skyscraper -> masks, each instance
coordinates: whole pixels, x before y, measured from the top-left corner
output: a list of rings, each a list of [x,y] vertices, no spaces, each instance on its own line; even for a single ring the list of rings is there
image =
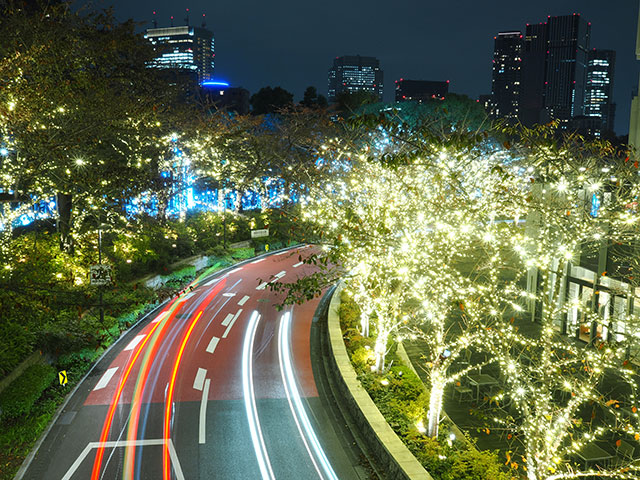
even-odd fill
[[[547,52],[544,97],[544,106],[546,113],[550,119],[556,119],[561,122],[561,126],[565,126],[572,117],[584,115],[584,99],[586,80],[586,71],[590,37],[590,25],[580,15],[574,13],[573,15],[549,17],[547,24],[548,32],[548,47]]]
[[[173,69],[184,72],[190,73],[197,77],[198,82],[209,80],[213,77],[214,61],[214,41],[212,32],[206,29],[187,25],[185,26],[146,29],[145,37],[157,48],[159,55],[154,63],[156,67]]]
[[[572,15],[549,17],[546,23],[527,25],[524,41],[521,104],[521,120],[526,126],[558,119],[562,128],[566,128],[571,118],[585,115],[584,105],[587,61],[590,39],[590,24],[583,19],[579,13]]]
[[[609,50],[599,50],[593,49],[588,53],[587,73],[585,93],[585,115],[591,117],[599,117],[601,121],[600,131],[612,131],[614,126],[615,114],[615,104],[612,100],[614,77],[615,61],[616,55],[615,51]]]
[[[537,24],[527,24],[524,38],[522,67],[519,112],[520,121],[527,126],[542,123],[548,120],[543,116],[545,79],[546,73],[547,39],[548,35],[547,22]]]
[[[422,102],[434,98],[443,100],[448,92],[449,81],[435,81],[413,80],[407,80],[402,78],[395,81],[395,102],[412,101]]]
[[[522,58],[523,36],[520,31],[510,31],[508,32],[499,32],[498,36],[494,37],[494,48],[492,82],[492,92],[493,116],[510,120],[516,122],[519,117],[519,112]]]
[[[640,149],[640,96],[637,92],[632,98],[629,129],[629,145],[635,147],[636,149]],[[638,18],[638,25],[636,33],[636,44],[635,51],[636,59],[640,61],[640,11],[639,9]]]
[[[357,55],[355,56],[344,56],[335,58],[333,64],[328,73],[328,96],[330,102],[335,102],[339,94],[345,92],[354,93],[352,92],[363,91],[376,95],[381,102],[383,95],[383,71],[380,69],[379,60],[374,57],[364,57]]]

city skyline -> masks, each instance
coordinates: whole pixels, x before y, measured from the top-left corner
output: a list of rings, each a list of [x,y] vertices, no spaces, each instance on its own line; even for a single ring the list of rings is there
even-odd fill
[[[379,59],[386,78],[384,101],[393,101],[395,80],[402,78],[450,80],[450,91],[476,97],[491,92],[491,74],[494,36],[500,31],[523,30],[528,23],[551,16],[581,13],[592,25],[591,44],[600,49],[616,50],[617,55],[614,100],[617,104],[615,131],[621,136],[628,132],[631,95],[636,86],[639,67],[635,59],[635,35],[637,19],[637,4],[619,0],[603,4],[594,0],[576,1],[544,1],[531,5],[519,5],[516,10],[511,2],[498,0],[482,5],[463,0],[448,8],[411,1],[401,10],[412,14],[395,15],[383,1],[345,3],[328,1],[322,8],[285,1],[280,2],[277,9],[270,5],[236,2],[213,6],[201,0],[178,6],[167,0],[131,2],[102,0],[101,6],[113,5],[116,16],[121,20],[132,18],[141,23],[141,29],[152,26],[152,12],[156,10],[158,26],[168,26],[174,15],[174,25],[182,24],[186,6],[190,9],[191,24],[200,25],[203,13],[216,41],[216,66],[215,77],[246,88],[254,93],[264,86],[280,86],[292,92],[299,101],[306,86],[313,85],[326,96],[326,73],[336,56],[347,55],[373,56]]]

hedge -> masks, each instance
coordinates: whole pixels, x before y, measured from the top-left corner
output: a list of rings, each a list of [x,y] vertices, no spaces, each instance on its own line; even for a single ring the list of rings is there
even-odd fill
[[[0,394],[0,414],[2,419],[10,419],[19,417],[29,412],[35,403],[40,397],[43,391],[49,387],[56,377],[56,371],[52,366],[45,364],[36,364],[29,367],[4,390]]]

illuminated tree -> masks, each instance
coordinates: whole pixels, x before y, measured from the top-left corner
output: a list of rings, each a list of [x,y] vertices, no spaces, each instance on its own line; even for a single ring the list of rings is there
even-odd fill
[[[463,133],[445,134],[425,128],[414,128],[375,118],[375,128],[368,129],[353,142],[345,145],[336,140],[325,145],[326,155],[334,159],[326,168],[334,172],[334,180],[310,192],[303,206],[304,217],[315,223],[321,243],[328,243],[321,272],[288,286],[290,301],[308,298],[339,277],[345,278],[363,314],[361,331],[366,334],[371,319],[376,339],[374,351],[377,371],[382,372],[388,340],[393,336],[401,338],[421,336],[426,340],[425,367],[429,373],[431,394],[428,423],[428,434],[436,437],[445,387],[480,365],[459,366],[469,350],[486,340],[486,327],[497,323],[502,305],[498,300],[505,262],[504,245],[513,233],[513,225],[497,223],[505,215],[517,215],[505,194],[512,185],[502,169],[502,152],[484,141],[484,136]],[[313,256],[309,263],[319,263]]]
[[[635,292],[617,290],[606,268],[606,250],[609,245],[627,243],[638,235],[636,200],[638,193],[638,168],[603,142],[589,143],[571,135],[554,141],[549,128],[541,127],[535,131],[523,130],[514,146],[507,144],[515,160],[508,174],[520,180],[521,187],[508,192],[524,209],[515,222],[526,217],[526,226],[512,238],[513,266],[522,273],[522,282],[505,293],[511,294],[511,317],[522,318],[526,309],[536,322],[534,332],[522,332],[508,321],[492,331],[493,341],[485,344],[491,354],[498,358],[505,387],[505,397],[497,401],[504,406],[502,413],[494,412],[493,416],[514,442],[514,451],[522,454],[527,476],[531,480],[587,477],[596,475],[595,470],[583,470],[576,463],[576,455],[586,444],[599,440],[619,444],[623,441],[639,444],[640,426],[636,415],[624,415],[622,408],[635,412],[638,406],[635,370],[628,360],[628,353],[634,342],[639,320],[627,309],[613,309],[614,293],[631,299]],[[580,297],[571,292],[569,279],[585,275],[583,267],[594,256],[590,293]],[[637,468],[625,463],[597,472],[598,478],[637,478]],[[578,334],[591,330],[587,345],[580,345],[560,333]],[[605,388],[605,384],[613,384],[614,388]]]
[[[5,157],[1,181],[3,190],[13,192],[5,201],[35,202],[57,196],[58,225],[62,248],[71,251],[73,246],[72,235],[75,221],[81,220],[84,212],[109,208],[114,212],[121,211],[124,200],[147,187],[149,182],[148,167],[152,157],[159,154],[158,139],[163,135],[160,115],[167,110],[170,88],[162,88],[156,72],[145,67],[154,54],[147,41],[134,33],[134,23],[117,24],[109,13],[73,13],[66,3],[47,7],[42,11],[28,12],[18,8],[9,8],[0,23],[0,30],[3,40],[0,55],[3,78],[10,79],[0,94],[0,122],[3,143],[8,144],[10,154]]]

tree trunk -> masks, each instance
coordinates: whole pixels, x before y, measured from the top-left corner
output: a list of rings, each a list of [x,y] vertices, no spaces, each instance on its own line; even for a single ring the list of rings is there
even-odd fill
[[[427,435],[432,438],[437,438],[445,385],[444,374],[436,367],[431,373],[431,385],[429,407],[427,418]]]
[[[58,223],[58,230],[60,237],[60,247],[62,251],[71,254],[73,253],[73,239],[71,235],[72,215],[72,194],[62,193],[57,193]]]
[[[387,343],[389,334],[385,330],[378,332],[374,348],[375,360],[375,369],[376,373],[381,374],[384,370],[385,366],[386,348]]]

